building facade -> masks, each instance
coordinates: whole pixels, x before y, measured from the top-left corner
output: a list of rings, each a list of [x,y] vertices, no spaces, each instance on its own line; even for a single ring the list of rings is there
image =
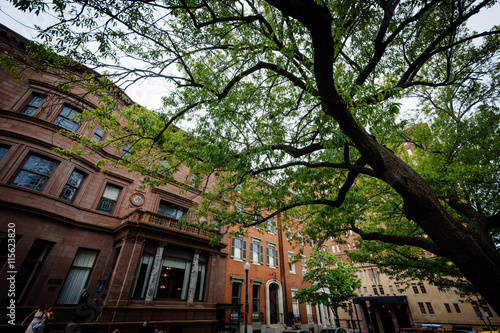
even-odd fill
[[[339,311],[342,326],[348,328],[355,328],[360,327],[366,331],[377,332],[394,332],[401,328],[412,327],[419,327],[423,324],[438,324],[449,330],[455,325],[467,325],[472,326],[479,330],[488,330],[492,327],[498,328],[500,324],[500,317],[488,307],[479,307],[471,303],[452,290],[441,291],[437,287],[421,281],[408,281],[404,283],[392,280],[388,275],[382,273],[375,265],[355,263],[359,270],[356,274],[361,281],[362,286],[357,290],[358,296],[343,311]],[[333,252],[340,260],[347,261],[347,252],[356,250],[355,233],[351,233],[347,235],[345,244],[337,244],[333,239],[325,243],[324,250]]]
[[[21,79],[15,81],[5,68],[0,68],[0,237],[0,288],[2,300],[0,315],[10,323],[1,322],[0,331],[15,331],[15,326],[41,304],[54,305],[55,321],[51,325],[56,329],[64,329],[67,323],[77,322],[72,328],[100,332],[110,332],[117,327],[122,332],[136,332],[145,320],[168,332],[214,332],[216,324],[216,303],[223,303],[227,250],[227,240],[215,246],[208,244],[218,230],[208,232],[191,225],[183,225],[177,220],[199,201],[199,191],[194,188],[181,195],[180,187],[190,173],[186,167],[182,167],[170,184],[152,190],[146,187],[142,178],[121,168],[110,168],[105,174],[96,165],[97,160],[104,158],[119,159],[123,153],[109,148],[67,160],[54,153],[52,147],[69,148],[73,142],[73,137],[58,133],[62,128],[93,140],[104,140],[107,134],[97,123],[81,123],[78,117],[83,110],[98,107],[98,97],[79,87],[67,93],[57,88],[67,74],[56,71],[21,71]],[[27,40],[2,26],[0,30],[0,48],[21,65]],[[89,296],[88,305],[79,306],[82,289],[86,289]],[[88,70],[80,66],[72,69],[76,77]],[[130,104],[126,99],[120,99],[120,108]]]

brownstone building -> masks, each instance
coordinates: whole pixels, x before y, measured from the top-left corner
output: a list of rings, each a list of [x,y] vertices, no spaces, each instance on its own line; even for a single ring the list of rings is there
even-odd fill
[[[223,303],[227,249],[227,240],[216,246],[210,246],[211,234],[196,227],[177,223],[197,203],[199,191],[193,188],[183,195],[179,194],[180,185],[188,178],[189,170],[183,166],[170,184],[153,190],[142,188],[143,178],[119,168],[111,169],[104,173],[96,166],[96,161],[102,157],[119,159],[121,152],[108,148],[67,161],[52,151],[52,147],[69,148],[74,139],[58,132],[62,128],[95,140],[104,140],[107,134],[98,124],[83,124],[78,120],[82,110],[98,107],[97,97],[80,88],[73,89],[69,94],[56,88],[63,79],[60,72],[52,71],[39,72],[23,71],[20,80],[14,80],[5,68],[0,68],[0,287],[2,303],[0,327],[2,332],[15,330],[15,325],[41,304],[54,305],[55,320],[52,329],[64,329],[64,325],[76,320],[83,331],[110,332],[117,327],[122,332],[136,332],[145,320],[169,332],[213,332],[216,325],[216,303]],[[0,48],[4,54],[14,55],[16,60],[22,60],[27,40],[6,28],[0,27]],[[87,307],[78,306],[84,287],[90,297]],[[76,76],[89,70],[77,65],[73,70]],[[8,277],[14,276],[16,283],[12,285]],[[131,103],[120,100],[121,107]]]

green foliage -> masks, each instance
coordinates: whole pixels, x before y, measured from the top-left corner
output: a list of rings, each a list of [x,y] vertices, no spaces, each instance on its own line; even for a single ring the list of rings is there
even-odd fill
[[[307,271],[303,278],[303,282],[309,284],[311,287],[302,287],[293,297],[303,303],[308,302],[313,305],[322,304],[331,308],[335,315],[339,327],[337,309],[345,303],[357,296],[355,290],[361,286],[360,279],[356,277],[357,268],[345,262],[338,261],[334,255],[328,252],[318,251],[313,251],[306,263]]]
[[[299,227],[313,239],[321,241],[331,236],[341,242],[348,229],[359,233],[357,260],[374,261],[398,272],[400,278],[427,278],[438,283],[441,277],[450,282],[459,274],[448,258],[460,258],[463,247],[440,249],[454,224],[462,224],[464,233],[477,235],[477,243],[490,251],[489,256],[499,255],[500,136],[499,93],[499,28],[476,34],[465,27],[469,17],[493,5],[495,1],[428,2],[400,1],[393,9],[390,2],[352,1],[295,2],[229,1],[108,1],[54,1],[54,9],[59,23],[39,33],[52,47],[35,53],[51,60],[55,52],[80,63],[109,70],[100,77],[84,76],[84,86],[102,94],[102,105],[85,115],[86,121],[96,120],[111,134],[105,142],[96,144],[82,137],[79,152],[113,148],[115,154],[130,146],[134,151],[125,157],[98,161],[100,167],[121,166],[143,175],[146,182],[153,187],[168,183],[182,164],[198,177],[185,180],[185,189],[198,188],[203,200],[194,216],[219,221],[223,225],[244,227],[266,221],[267,215],[256,221],[254,211],[276,212],[292,231]],[[117,112],[116,93],[108,82],[123,86],[151,77],[161,78],[176,87],[156,112],[130,105]],[[412,206],[424,199],[435,200],[438,204],[424,208],[448,213],[452,220],[427,224],[428,217],[416,216]],[[47,9],[43,2],[13,1],[20,9],[41,12]],[[419,101],[419,110],[405,110],[404,98],[412,96]],[[208,186],[207,180],[217,174],[218,184]],[[246,208],[240,211],[227,209],[237,203]],[[423,249],[438,255],[423,259]],[[413,144],[414,152],[410,156],[404,145]],[[179,131],[180,124],[190,125]],[[303,4],[303,11],[293,11]]]

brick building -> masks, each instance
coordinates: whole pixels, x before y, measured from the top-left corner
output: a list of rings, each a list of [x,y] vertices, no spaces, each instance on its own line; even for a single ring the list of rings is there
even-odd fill
[[[178,189],[190,171],[183,166],[171,183],[153,190],[142,188],[143,178],[119,168],[102,173],[95,162],[102,157],[120,159],[120,152],[109,148],[67,161],[51,151],[52,147],[69,148],[74,139],[57,133],[62,128],[95,140],[102,140],[107,134],[96,124],[81,124],[76,117],[82,110],[98,107],[97,97],[80,88],[65,93],[56,88],[64,73],[53,71],[38,72],[22,71],[20,80],[14,80],[2,67],[0,74],[0,287],[3,306],[0,311],[1,317],[13,319],[16,325],[41,304],[54,305],[55,321],[52,328],[63,329],[65,324],[78,318],[80,329],[107,333],[118,327],[121,332],[136,332],[145,320],[171,332],[213,332],[216,324],[216,303],[223,303],[227,249],[226,240],[216,246],[210,246],[211,234],[196,227],[177,224],[178,219],[197,203],[199,191],[193,188],[181,196]],[[27,40],[6,28],[0,27],[0,48],[4,54],[12,54],[18,61],[23,58]],[[90,301],[87,308],[77,307],[83,287],[88,290]],[[15,257],[8,257],[8,242],[15,237]],[[16,327],[1,320],[0,331],[14,331]],[[88,70],[81,65],[71,69],[77,76]],[[15,304],[15,318],[7,317],[11,302]],[[15,274],[15,288],[6,278]],[[131,103],[120,100],[121,107]]]

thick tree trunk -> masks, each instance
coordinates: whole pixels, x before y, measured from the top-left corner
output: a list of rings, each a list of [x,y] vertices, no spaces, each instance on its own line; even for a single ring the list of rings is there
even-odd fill
[[[339,125],[341,129],[350,139],[379,178],[383,180],[397,191],[404,200],[404,207],[407,218],[416,222],[439,247],[444,255],[452,261],[488,302],[493,309],[500,315],[500,254],[488,240],[467,229],[448,214],[429,185],[418,174],[399,158],[380,144],[355,121],[343,100],[336,90],[333,77],[333,68],[335,44],[331,32],[332,19],[328,10],[313,1],[301,0],[278,1],[268,0],[270,4],[281,10],[283,14],[296,18],[310,31],[314,50],[314,64],[316,81],[324,112],[332,117]]]

